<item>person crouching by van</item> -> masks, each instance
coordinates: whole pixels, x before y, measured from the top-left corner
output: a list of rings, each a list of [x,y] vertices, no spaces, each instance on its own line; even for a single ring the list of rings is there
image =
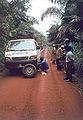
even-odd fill
[[[46,60],[42,57],[40,57],[40,61],[38,63],[38,67],[42,72],[42,74],[46,74],[48,69],[49,69],[49,66]]]
[[[74,63],[73,64],[74,60],[74,56],[72,52],[71,51],[71,45],[70,47],[69,45],[68,50],[66,57],[66,78],[64,80],[68,81],[66,82],[71,82],[72,80],[72,67]]]

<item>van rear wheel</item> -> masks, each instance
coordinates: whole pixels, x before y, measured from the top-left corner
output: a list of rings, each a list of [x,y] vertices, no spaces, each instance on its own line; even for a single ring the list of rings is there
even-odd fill
[[[23,70],[22,71],[25,77],[34,77],[37,71],[35,66],[32,64],[26,64],[23,68]]]

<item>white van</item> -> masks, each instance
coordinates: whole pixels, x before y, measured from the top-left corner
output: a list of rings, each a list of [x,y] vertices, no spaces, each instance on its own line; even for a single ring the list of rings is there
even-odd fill
[[[6,48],[5,55],[5,64],[6,68],[7,68],[11,71],[15,69],[13,68],[22,68],[22,71],[25,77],[32,77],[36,74],[37,68],[37,61],[40,56],[40,48],[37,43],[34,39],[17,39],[15,40],[10,40],[8,43],[8,44]]]

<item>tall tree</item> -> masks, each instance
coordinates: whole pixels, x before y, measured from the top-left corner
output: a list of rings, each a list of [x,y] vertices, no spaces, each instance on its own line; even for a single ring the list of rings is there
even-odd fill
[[[62,22],[58,30],[57,36],[56,37],[58,40],[58,42],[61,38],[61,42],[62,40],[63,42],[66,37],[70,39],[75,45],[74,46],[74,56],[75,60],[74,61],[77,73],[79,73],[81,76],[83,72],[83,11],[82,13],[83,9],[83,0],[67,0],[65,6],[64,12],[62,16]],[[60,2],[61,5],[61,6],[65,5],[61,3],[62,2],[64,3],[65,0],[55,0],[59,2]],[[54,2],[54,0],[51,1]]]
[[[29,0],[13,0],[15,1],[12,0],[9,4],[10,9],[9,12],[12,17],[13,17],[14,23],[16,28],[20,26],[18,25],[21,24],[23,22],[27,21],[27,17],[26,13],[30,6],[29,4]]]
[[[30,8],[30,4],[29,1],[31,0],[12,0],[8,2],[7,0],[0,0],[0,50],[2,46],[2,48],[4,48],[7,42],[10,38],[8,37],[13,37],[11,36],[15,37],[16,32],[20,30],[29,29],[30,29],[32,24],[37,23],[38,23],[36,19],[34,18],[32,18],[26,15],[26,13],[29,9]]]
[[[3,47],[4,47],[4,40],[6,43],[6,38],[8,38],[9,27],[8,20],[9,14],[8,16],[9,5],[7,0],[0,0],[0,48]]]
[[[38,23],[38,21],[33,17],[26,15],[26,12],[28,12],[30,7],[29,1],[31,0],[10,0],[12,1],[4,0],[0,0],[0,72],[1,70],[2,69],[4,65],[3,61],[4,57],[4,51],[3,51],[7,43],[10,39],[11,38],[15,38],[16,34],[16,32],[21,30],[21,31],[26,29],[28,30],[35,31],[33,27],[31,26],[35,23]]]

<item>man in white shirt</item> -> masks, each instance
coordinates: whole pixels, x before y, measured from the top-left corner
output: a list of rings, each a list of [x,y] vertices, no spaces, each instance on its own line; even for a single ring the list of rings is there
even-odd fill
[[[74,58],[74,56],[72,52],[71,51],[71,45],[70,47],[69,45],[68,50],[66,57],[66,78],[64,80],[68,81],[66,82],[71,82],[72,80],[72,69]]]

